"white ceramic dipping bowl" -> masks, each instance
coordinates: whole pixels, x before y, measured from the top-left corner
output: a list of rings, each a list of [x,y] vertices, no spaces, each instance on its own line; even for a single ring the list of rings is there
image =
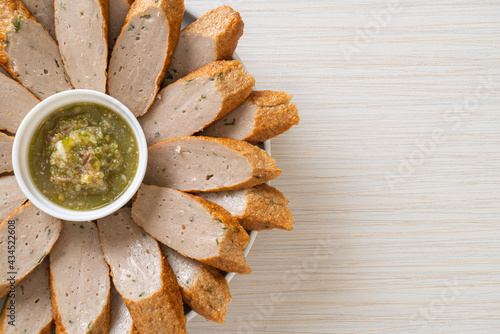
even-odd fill
[[[68,221],[86,221],[98,219],[111,214],[119,209],[129,201],[140,187],[146,171],[147,161],[147,143],[141,126],[130,110],[117,100],[106,94],[91,90],[78,89],[58,93],[42,101],[29,112],[22,122],[15,136],[12,155],[14,172],[18,183],[22,191],[35,206],[49,215]],[[76,103],[93,103],[101,105],[110,109],[122,117],[131,128],[138,144],[139,158],[137,170],[134,178],[127,189],[116,199],[108,204],[95,210],[83,211],[71,210],[60,206],[47,199],[38,189],[33,180],[29,169],[28,156],[31,141],[33,136],[41,124],[59,108]]]

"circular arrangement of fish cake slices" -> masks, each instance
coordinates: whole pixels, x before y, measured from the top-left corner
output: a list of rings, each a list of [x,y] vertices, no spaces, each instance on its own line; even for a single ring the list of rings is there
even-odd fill
[[[23,261],[17,281],[28,292],[35,288],[38,294],[23,294],[20,312],[37,298],[55,309],[53,321],[48,312],[29,330],[43,334],[53,329],[70,333],[96,331],[138,333],[133,323],[144,333],[163,331],[185,332],[186,319],[182,313],[182,301],[208,320],[224,323],[227,305],[231,299],[226,272],[250,273],[251,269],[244,258],[244,249],[252,241],[245,230],[293,229],[293,220],[286,198],[276,189],[263,184],[281,173],[274,160],[264,150],[252,145],[273,138],[299,123],[297,108],[291,101],[292,97],[284,92],[252,91],[255,81],[239,61],[231,60],[245,26],[240,14],[227,5],[220,6],[191,21],[181,32],[181,24],[185,8],[182,0],[93,0],[84,4],[76,0],[57,2],[46,0],[3,0],[0,9],[8,19],[0,25],[0,144],[0,199],[5,203],[0,209],[1,237],[6,244],[13,225],[31,239],[16,250],[19,261]],[[151,150],[148,173],[131,209],[125,208],[95,224],[64,222],[46,215],[28,202],[12,174],[12,144],[18,127],[25,115],[40,101],[56,93],[73,88],[87,88],[109,93],[129,107],[143,126]],[[132,297],[125,294],[134,283],[118,267],[128,264],[135,255],[135,261],[149,258],[162,268],[160,287]],[[100,294],[100,308],[84,306],[85,291]],[[5,304],[0,317],[0,332],[8,332]],[[120,294],[110,286],[108,264],[118,285]],[[5,279],[0,285],[2,296],[7,295],[12,287]],[[175,309],[166,323],[153,325],[154,321]],[[74,304],[81,316],[73,318],[67,308]],[[112,235],[131,234],[122,245]],[[186,221],[180,223],[173,208],[181,210]],[[156,245],[153,250],[140,246],[147,241]],[[48,260],[42,261],[48,254],[50,258],[51,276],[47,276]],[[203,237],[193,243],[188,238],[198,234]],[[146,273],[135,272],[136,281]],[[27,48],[31,49],[29,59],[24,55]],[[110,223],[123,224],[114,230]],[[187,315],[188,320],[195,315],[191,310]],[[150,284],[149,278],[139,284]],[[164,303],[171,304],[162,312]]]

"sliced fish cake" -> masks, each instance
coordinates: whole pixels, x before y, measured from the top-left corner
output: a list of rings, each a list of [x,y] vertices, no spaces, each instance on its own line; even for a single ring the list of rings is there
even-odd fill
[[[148,149],[148,166],[144,183],[172,188],[190,192],[202,192],[231,190],[248,188],[266,182],[279,176],[281,171],[277,166],[275,160],[268,155],[265,151],[247,142],[224,138],[196,137],[183,137],[156,143]]]
[[[287,131],[294,125],[298,125],[299,119],[297,108],[295,104],[291,102],[292,96],[283,92],[267,91],[254,91],[243,104],[219,120],[204,129],[201,133],[206,136],[217,137],[225,137],[248,141],[253,143],[262,142],[275,137]]]
[[[228,282],[219,270],[192,259],[185,257],[174,250],[162,244],[162,250],[166,257],[176,276],[184,300],[191,309],[208,320],[223,324],[226,314],[226,308],[232,298],[230,292]]]
[[[239,13],[235,11],[230,7],[226,5],[222,5],[206,13],[197,20],[181,31],[179,38],[179,42],[164,81],[165,86],[185,76],[195,70],[205,65],[218,60],[230,60],[237,46],[239,39],[243,35],[244,24]]]
[[[113,286],[111,292],[111,305],[110,326],[110,330],[109,334],[138,334],[134,327],[133,320],[122,298]]]
[[[10,172],[13,170],[12,161],[12,148],[14,140],[14,137],[5,134],[0,132],[0,173]]]
[[[0,130],[6,130],[11,133],[16,133],[21,122],[31,109],[39,103],[39,100],[29,91],[17,82],[14,80],[0,73]]]
[[[15,176],[11,175],[0,177],[0,203],[2,204],[0,207],[0,221],[4,221],[12,212],[23,204],[27,199],[26,197],[18,185]]]
[[[173,272],[162,253],[158,242],[135,224],[131,217],[130,208],[124,208],[107,217],[98,220],[99,235],[103,252],[106,260],[110,267],[115,287],[122,297],[130,313],[138,333],[187,333],[185,329],[186,321],[184,314],[181,294]]]
[[[116,98],[129,108],[136,117],[143,115],[153,103],[177,45],[184,9],[184,0],[137,0],[132,4],[124,25],[113,49],[109,65],[108,93]]]
[[[247,245],[250,239],[248,235],[228,212],[219,206],[198,197],[172,189],[154,186],[142,185],[132,206],[132,217],[137,224],[162,243],[176,250],[183,255],[228,272],[247,274],[252,271],[246,262],[242,249]]]
[[[79,333],[108,333],[110,326],[110,284],[109,269],[105,261],[100,247],[97,229],[93,222],[65,222],[60,237],[50,255],[50,273],[52,306],[56,328],[56,333],[74,334]]]
[[[124,24],[126,16],[130,9],[131,4],[133,3],[133,0],[109,0],[109,11],[112,15],[109,15],[109,21],[108,44],[108,48],[110,54],[112,50]]]
[[[245,71],[242,64],[237,61],[217,61],[209,64],[191,73],[182,79],[166,87],[159,92],[154,103],[147,113],[139,119],[145,133],[148,145],[165,140],[194,134],[225,115],[241,104],[251,93],[255,82],[254,78]]]
[[[0,27],[0,63],[12,77],[33,93],[36,97],[42,100],[56,93],[71,89],[73,88],[65,71],[58,46],[45,29],[32,15],[20,0],[2,0],[0,4],[0,11],[3,15],[3,23]]]
[[[61,55],[64,61],[64,67],[74,87],[78,89],[90,89],[105,93],[106,89],[108,53],[107,37],[108,31],[107,23],[108,17],[108,0],[63,0],[61,1],[55,1],[55,26],[57,38]]]
[[[46,259],[17,286],[14,297],[9,296],[4,303],[2,311],[0,315],[0,333],[9,334],[19,333],[48,334],[53,332],[53,322],[49,278],[49,264],[48,259]],[[15,309],[15,326],[9,323],[12,319],[8,316],[9,311],[7,308],[13,301]]]
[[[247,189],[221,192],[199,193],[198,195],[206,199],[223,207],[234,216],[245,230],[254,230],[258,231],[274,229],[293,230],[293,219],[291,210],[287,207],[289,202],[282,193],[275,188],[264,184]]]
[[[21,0],[24,4],[33,15],[39,23],[41,23],[49,33],[54,40],[56,39],[54,24],[54,0]]]
[[[61,221],[44,213],[29,202],[11,213],[0,225],[0,256],[5,260],[0,262],[0,298],[4,297],[10,289],[10,272],[16,272],[16,283],[20,282],[40,264],[49,253],[56,242],[59,236],[62,226]],[[8,252],[8,247],[12,245],[15,238],[15,259],[9,257],[13,255]]]

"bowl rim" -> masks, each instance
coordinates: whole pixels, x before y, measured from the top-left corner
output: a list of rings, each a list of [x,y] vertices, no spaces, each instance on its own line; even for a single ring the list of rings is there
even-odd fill
[[[132,198],[140,186],[145,175],[147,164],[147,144],[143,130],[136,118],[128,108],[119,101],[108,95],[97,91],[82,89],[74,89],[55,94],[37,104],[26,116],[21,123],[15,137],[12,152],[12,159],[14,174],[21,189],[26,196],[37,208],[54,217],[69,221],[87,221],[99,219],[109,215],[121,208]],[[110,109],[122,117],[130,127],[136,139],[139,152],[138,165],[134,178],[127,188],[118,198],[102,207],[92,210],[78,211],[65,208],[54,203],[44,196],[34,183],[28,165],[28,154],[31,141],[35,132],[44,121],[62,107],[77,103],[93,103],[101,105]]]

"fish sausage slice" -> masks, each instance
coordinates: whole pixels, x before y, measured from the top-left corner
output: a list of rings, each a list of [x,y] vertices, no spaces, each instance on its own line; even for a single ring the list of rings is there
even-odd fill
[[[28,89],[38,98],[42,100],[56,93],[73,88],[65,71],[58,46],[41,24],[37,22],[33,16],[20,0],[2,0],[0,4],[0,12],[3,18],[0,28],[0,63],[12,77]]]
[[[232,299],[228,283],[223,275],[216,269],[192,259],[185,257],[174,250],[162,244],[162,250],[166,257],[176,276],[184,300],[191,309],[208,320],[223,324],[226,314],[226,307]]]
[[[202,193],[198,194],[200,196],[223,207],[234,216],[245,230],[254,230],[258,231],[274,229],[293,230],[293,219],[291,210],[287,206],[289,202],[280,191],[266,184],[263,184],[247,189],[223,192]]]
[[[173,188],[189,192],[199,192],[222,191],[248,188],[266,182],[279,176],[282,172],[277,166],[275,161],[263,150],[246,142],[224,138],[196,137],[184,137],[161,142],[153,145],[148,150],[148,166],[144,183]]]
[[[110,326],[110,330],[109,334],[137,334],[137,331],[135,329],[132,318],[122,298],[113,286],[111,292],[111,309]]]
[[[184,9],[183,0],[137,0],[132,4],[124,25],[113,49],[109,65],[108,93],[118,99],[129,108],[136,117],[143,115],[153,103],[177,45]]]
[[[62,226],[61,221],[44,213],[29,202],[11,213],[0,225],[0,256],[5,260],[0,262],[0,298],[4,297],[10,289],[9,277],[8,273],[13,271],[16,272],[16,284],[21,281],[39,265],[51,250],[59,236]],[[15,237],[15,259],[7,258],[13,254],[8,253],[9,248],[13,243]],[[16,260],[11,263],[6,260]]]
[[[108,0],[65,0],[59,1],[55,0],[55,26],[57,38],[61,55],[64,61],[64,66],[69,77],[74,87],[78,89],[90,89],[105,93],[106,89],[108,52],[107,38],[108,30],[107,24],[108,16]]]
[[[214,61],[221,60],[230,60],[237,46],[239,39],[243,35],[244,24],[239,13],[233,10],[230,6],[222,5],[206,13],[197,20],[181,31],[179,38],[179,42],[164,81],[165,86],[185,76],[195,70]]]
[[[2,204],[0,207],[0,221],[4,221],[7,217],[10,214],[16,209],[22,205],[27,199],[23,192],[19,187],[14,175],[0,177],[0,203]]]
[[[212,124],[203,130],[202,134],[206,136],[217,137],[225,137],[248,141],[253,143],[262,142],[275,137],[287,131],[294,125],[298,125],[299,119],[297,108],[295,104],[291,102],[292,96],[283,92],[265,91],[254,91],[243,104],[216,122]]]
[[[115,287],[123,298],[133,320],[135,327],[139,333],[187,333],[185,329],[186,321],[184,314],[181,294],[174,274],[168,263],[162,254],[159,244],[156,240],[136,225],[132,219],[130,208],[124,208],[107,217],[98,220],[98,226],[102,249],[106,260],[110,267]]]
[[[96,225],[91,222],[65,222],[60,237],[50,255],[50,278],[51,284],[52,306],[56,328],[56,333],[78,334],[83,333],[108,333],[110,326],[110,286],[109,269],[104,259],[100,246]]]
[[[0,73],[0,130],[6,130],[11,133],[16,133],[21,122],[30,110],[39,103],[39,100],[29,91],[17,82],[6,76]]]
[[[33,15],[38,22],[42,24],[49,33],[51,37],[55,40],[56,38],[54,24],[54,0],[21,0],[24,4]]]
[[[0,333],[5,334],[23,333],[44,334],[51,334],[53,331],[53,323],[48,268],[48,259],[45,259],[42,263],[19,284],[16,289],[13,298],[9,296],[6,300],[0,315]],[[15,308],[15,326],[8,323],[13,319],[8,317],[9,310],[6,308],[13,305]]]
[[[110,54],[112,50],[124,24],[126,16],[130,9],[130,7],[134,0],[109,0],[109,11],[112,15],[109,15],[109,21],[108,44],[108,48]]]
[[[12,161],[12,149],[14,138],[13,136],[9,136],[5,134],[0,132],[0,173],[10,172],[13,170]]]
[[[172,189],[154,186],[142,185],[132,206],[132,217],[135,222],[159,241],[186,256],[228,272],[247,274],[252,271],[245,260],[243,249],[250,240],[248,235],[228,212],[219,206],[201,198]]]
[[[191,73],[182,79],[166,87],[159,92],[154,103],[147,113],[139,119],[145,133],[148,145],[165,140],[194,134],[228,113],[245,101],[250,94],[255,83],[254,78],[245,71],[241,63],[237,61],[218,61],[207,65]]]

